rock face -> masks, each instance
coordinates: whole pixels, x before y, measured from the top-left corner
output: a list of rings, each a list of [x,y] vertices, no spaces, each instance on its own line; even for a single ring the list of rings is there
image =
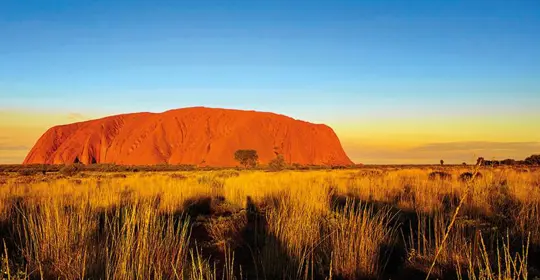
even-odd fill
[[[58,126],[49,129],[37,142],[26,157],[24,164],[44,163],[49,164],[66,164],[79,162],[84,164],[101,163],[112,163],[124,165],[179,164],[193,164],[201,166],[237,166],[234,156],[235,151],[242,149],[253,149],[258,152],[260,164],[265,164],[280,154],[284,156],[287,163],[326,165],[348,165],[352,163],[343,150],[338,138],[332,129],[326,125],[314,124],[271,113],[197,107],[167,111],[162,113],[137,113],[112,116],[100,119]]]

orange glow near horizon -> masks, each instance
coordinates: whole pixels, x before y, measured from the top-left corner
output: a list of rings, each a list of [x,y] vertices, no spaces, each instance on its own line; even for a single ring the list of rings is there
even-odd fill
[[[379,120],[371,122],[347,122],[337,123],[332,126],[340,138],[343,146],[353,161],[374,164],[390,164],[411,163],[415,164],[428,163],[438,163],[441,158],[449,163],[474,162],[477,156],[498,159],[511,158],[522,159],[532,154],[540,152],[540,131],[533,129],[537,125],[539,118],[510,117],[506,116],[496,117],[481,118],[425,119],[416,118],[396,120]]]
[[[86,120],[92,118],[75,113],[68,113],[64,114],[60,113],[44,112],[3,111],[0,111],[0,164],[18,164],[22,162],[31,148],[45,131],[52,126]]]
[[[537,124],[538,118],[510,117],[499,117],[438,119],[413,119],[362,121],[356,122],[352,120],[327,123],[333,128],[340,139],[343,147],[353,162],[371,164],[405,164],[438,163],[439,159],[444,159],[448,163],[474,162],[476,156],[499,159],[508,158],[522,159],[532,154],[540,152],[540,131],[533,129]],[[44,132],[52,126],[91,119],[100,116],[74,113],[0,111],[0,164],[14,164],[21,163],[30,149]]]

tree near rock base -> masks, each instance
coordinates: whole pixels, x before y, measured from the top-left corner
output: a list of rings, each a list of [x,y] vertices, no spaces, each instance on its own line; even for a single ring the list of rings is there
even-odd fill
[[[258,162],[258,155],[256,150],[237,150],[234,155],[236,161],[237,161],[242,165],[247,168],[250,167],[252,168],[256,166]]]

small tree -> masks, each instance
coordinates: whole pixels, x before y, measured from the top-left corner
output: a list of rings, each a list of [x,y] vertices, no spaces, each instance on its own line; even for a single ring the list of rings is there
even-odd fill
[[[440,163],[441,166],[444,165],[444,159],[443,161],[441,158]]]
[[[284,169],[286,165],[283,155],[279,154],[277,157],[269,162],[269,170],[272,171],[279,171]]]
[[[237,150],[234,155],[236,161],[237,161],[245,167],[247,168],[250,167],[254,167],[257,165],[258,161],[258,155],[256,150]]]
[[[517,162],[513,159],[504,159],[506,160],[502,160],[500,163],[503,165],[515,165],[516,163]]]
[[[483,157],[479,157],[477,160],[476,166],[477,164],[477,166],[481,166],[483,165],[485,160],[484,159]]]
[[[527,165],[540,165],[540,155],[531,155],[524,160]]]

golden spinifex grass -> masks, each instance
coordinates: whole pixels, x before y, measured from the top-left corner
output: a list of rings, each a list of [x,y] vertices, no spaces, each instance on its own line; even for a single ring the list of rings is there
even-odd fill
[[[1,174],[0,199],[0,236],[4,242],[1,271],[4,278],[13,279],[320,279],[424,278],[433,263],[432,276],[437,278],[502,279],[525,279],[536,276],[540,268],[538,256],[540,243],[540,172],[533,170],[480,168],[481,177],[459,176],[470,169],[453,167],[441,167],[436,170],[415,168],[403,169],[377,169],[264,172],[224,170],[220,171],[155,173],[81,173],[68,177],[54,173],[20,177],[15,174]],[[454,218],[455,210],[464,196],[463,206]],[[452,230],[446,231],[452,220]]]

